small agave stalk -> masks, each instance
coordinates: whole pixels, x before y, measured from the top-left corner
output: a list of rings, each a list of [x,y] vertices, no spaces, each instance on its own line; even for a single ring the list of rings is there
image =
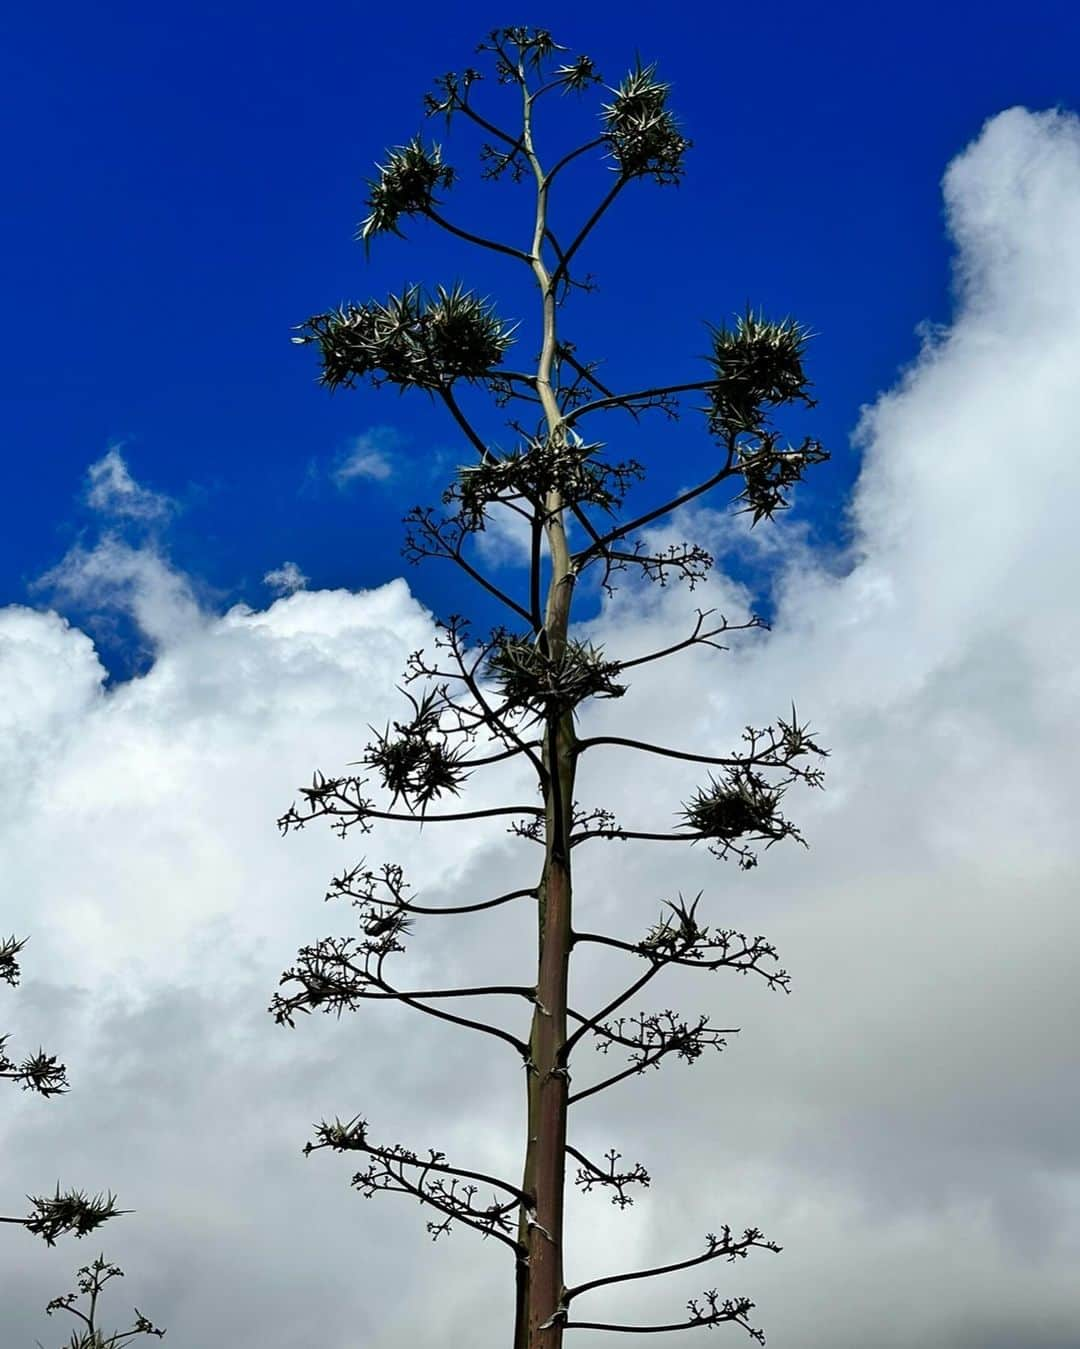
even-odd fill
[[[75,1305],[79,1294],[71,1292],[51,1300],[46,1307],[46,1313],[50,1316],[57,1310],[67,1311],[84,1324],[85,1332],[73,1331],[70,1339],[64,1349],[120,1349],[137,1336],[163,1338],[167,1331],[156,1327],[136,1306],[134,1325],[127,1331],[106,1333],[100,1328],[98,1320],[98,1303],[105,1285],[113,1278],[124,1277],[124,1271],[117,1266],[106,1262],[103,1255],[99,1255],[92,1263],[77,1270],[79,1291],[89,1299],[85,1311]]]

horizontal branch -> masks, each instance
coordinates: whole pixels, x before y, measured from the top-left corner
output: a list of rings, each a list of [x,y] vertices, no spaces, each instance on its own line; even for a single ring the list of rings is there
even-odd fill
[[[420,906],[410,902],[399,903],[395,900],[374,896],[364,896],[365,900],[385,905],[411,913],[427,915],[454,915],[474,912],[494,907],[518,898],[527,896],[536,898],[538,892],[536,886],[509,892],[489,900],[458,906],[434,907]]]
[[[775,958],[776,950],[759,936],[751,946],[743,934],[736,934],[732,930],[723,930],[718,941],[709,941],[706,933],[697,933],[702,943],[688,947],[690,954],[678,954],[668,950],[662,951],[648,947],[645,943],[633,944],[603,934],[583,932],[574,932],[574,942],[586,942],[600,944],[657,961],[659,967],[669,964],[714,971],[720,968],[727,968],[758,973],[769,982],[770,987],[780,986],[790,993],[786,971],[772,974],[760,968],[756,963],[763,955]],[[743,946],[731,955],[727,953],[727,938],[738,935]],[[723,945],[726,954],[714,959],[706,959],[703,952]]]
[[[689,1268],[705,1262],[723,1257],[732,1262],[738,1257],[743,1258],[752,1246],[778,1253],[783,1249],[775,1243],[760,1241],[762,1234],[758,1229],[747,1229],[741,1241],[732,1243],[730,1239],[730,1226],[724,1225],[724,1238],[720,1241],[712,1234],[707,1234],[709,1249],[703,1253],[685,1260],[662,1266],[600,1278],[583,1283],[567,1290],[562,1300],[568,1305],[572,1299],[598,1287],[639,1279],[653,1277]]]
[[[417,824],[453,822],[470,819],[490,818],[506,815],[527,815],[543,817],[545,812],[542,807],[528,806],[491,807],[480,810],[439,815],[389,812],[374,809],[368,801],[360,798],[350,803],[341,786],[358,788],[364,784],[357,778],[331,780],[324,779],[312,788],[300,788],[301,794],[308,799],[308,815],[301,815],[293,805],[277,823],[284,833],[290,828],[302,828],[312,821],[322,817],[341,817],[352,815],[355,823],[370,819]],[[340,822],[338,828],[347,829],[348,825]],[[324,804],[329,796],[333,804]]]
[[[537,382],[537,378],[535,375],[522,372],[505,370],[500,365],[494,377],[501,381],[519,382],[526,384],[535,390]]]
[[[542,748],[543,740],[533,740],[535,741],[524,742],[514,747],[492,755],[481,758],[472,758],[464,757],[459,761],[461,766],[469,770],[482,766],[486,766],[509,759],[532,748]]]
[[[708,756],[675,750],[632,739],[612,736],[598,736],[576,742],[575,749],[579,752],[594,746],[607,744],[634,748],[642,751],[677,759],[702,763],[732,767],[742,766],[752,761],[747,756],[728,756],[724,757]],[[786,760],[762,758],[752,760],[757,767],[784,768],[788,766]]]
[[[360,999],[369,1000],[418,999],[437,999],[495,995],[520,996],[531,1002],[535,1002],[535,991],[532,987],[518,986],[481,986],[458,989],[438,990],[414,990],[400,991],[390,989],[387,985],[387,991],[378,991],[366,993],[359,992],[352,995]]]
[[[581,1023],[578,1029],[567,1038],[560,1053],[560,1062],[564,1067],[570,1054],[575,1046],[588,1031],[597,1028],[600,1022],[629,999],[657,974],[662,965],[658,962],[652,966],[623,992],[613,999],[590,1019],[568,1008],[567,1015]],[[571,939],[571,946],[582,938],[575,932]]]
[[[528,806],[516,806],[514,807],[496,807],[475,811],[436,816],[428,815],[403,815],[372,810],[363,812],[366,817],[392,821],[423,824],[437,822],[448,822],[513,814],[529,814],[541,817],[545,814],[543,808]]]
[[[652,1333],[662,1333],[715,1325],[723,1321],[735,1321],[749,1331],[753,1338],[759,1338],[747,1324],[736,1315],[727,1315],[709,1319],[700,1317],[683,1322],[658,1325],[625,1325],[613,1323],[581,1322],[564,1321],[564,1329],[592,1329],[615,1332],[643,1334]],[[760,1342],[765,1343],[762,1335]]]
[[[619,828],[584,831],[571,837],[570,842],[571,847],[590,838],[601,838],[627,840],[698,842],[708,837],[701,833],[684,833],[662,834],[632,831]]]
[[[607,396],[581,405],[567,414],[566,423],[571,426],[579,417],[591,412],[648,399],[655,399],[682,392],[706,390],[715,386],[718,381],[714,380],[697,381],[624,394]]]

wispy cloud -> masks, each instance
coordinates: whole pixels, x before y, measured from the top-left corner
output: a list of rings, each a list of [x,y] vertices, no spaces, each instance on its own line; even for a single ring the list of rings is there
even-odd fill
[[[342,458],[332,472],[331,477],[340,489],[359,478],[384,481],[391,477],[394,470],[389,454],[400,442],[400,435],[394,428],[387,426],[376,426],[354,438]]]
[[[276,595],[288,595],[305,588],[309,579],[294,561],[285,561],[281,566],[265,573],[263,581]]]
[[[163,521],[175,510],[175,502],[168,497],[141,486],[132,476],[118,446],[112,446],[103,457],[89,466],[88,473],[87,504],[96,511],[109,517],[146,522]]]

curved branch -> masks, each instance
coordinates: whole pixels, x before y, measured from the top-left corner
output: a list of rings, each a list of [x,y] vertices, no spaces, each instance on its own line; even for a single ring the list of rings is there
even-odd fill
[[[363,1141],[363,1136],[350,1135],[346,1129],[347,1141],[335,1142],[329,1136],[329,1131],[324,1131],[324,1141],[316,1144],[307,1144],[305,1154],[328,1147],[336,1151],[360,1151],[395,1164],[412,1166],[425,1171],[437,1171],[476,1180],[504,1190],[513,1196],[518,1203],[527,1203],[527,1195],[516,1186],[499,1178],[480,1172],[451,1165],[447,1163],[423,1159],[395,1152],[390,1149],[369,1144]]]
[[[612,530],[579,554],[574,555],[574,562],[579,568],[599,553],[608,544],[670,512],[714,487],[729,477],[737,475],[738,471],[733,464],[733,456],[729,454],[727,462],[723,468],[703,483],[639,517],[625,525]]]
[[[422,825],[433,822],[449,822],[511,814],[530,814],[542,817],[545,813],[542,807],[524,806],[522,807],[496,807],[475,811],[436,816],[426,815],[404,815],[373,810],[365,810],[361,812],[364,818],[371,818],[397,822],[418,823]],[[334,814],[342,812],[327,811],[326,814]]]
[[[294,1025],[292,1018],[297,1010],[310,1014],[311,1006],[337,1002],[339,1006],[338,1016],[343,1005],[355,1011],[355,1004],[361,1001],[382,999],[399,1001],[410,1007],[442,1020],[480,1031],[509,1043],[527,1062],[529,1055],[529,1046],[509,1032],[494,1026],[432,1007],[419,1000],[428,995],[420,991],[398,991],[378,974],[367,970],[360,970],[348,961],[339,960],[356,976],[382,991],[374,994],[346,987],[337,989],[319,988],[314,1003],[310,984],[303,974],[291,970],[282,976],[281,983],[296,982],[302,985],[305,992],[287,1000],[276,994],[270,1007],[278,1024]],[[533,1000],[533,990],[501,990],[520,994]],[[433,996],[464,996],[468,994],[437,993]],[[328,980],[320,975],[320,983],[329,984]]]
[[[577,157],[602,144],[608,139],[606,135],[601,135],[571,151],[564,155],[547,173],[544,180],[546,186],[549,186],[560,171]]]
[[[716,1325],[722,1320],[735,1321],[749,1331],[754,1338],[759,1338],[746,1323],[736,1315],[719,1317],[715,1319],[697,1318],[680,1323],[638,1326],[609,1323],[577,1322],[564,1321],[564,1329],[592,1329],[618,1332],[644,1334],[651,1333],[663,1333],[700,1327],[704,1325]]]
[[[726,948],[726,941],[690,948],[696,953],[692,955],[670,953],[654,954],[643,948],[643,944],[636,945],[598,933],[575,932],[575,942],[580,941],[600,944],[632,954],[657,960],[663,965],[680,965],[684,967],[713,971],[724,967],[758,973],[773,987],[779,985],[788,993],[786,970],[777,975],[759,968],[755,961],[763,954],[775,958],[775,951],[759,944],[764,940],[759,937],[753,946],[747,945],[745,936],[738,934],[744,945],[739,951],[710,960],[698,953],[722,943]],[[735,933],[721,933],[722,938]]]
[[[435,223],[447,231],[469,242],[510,256],[531,265],[531,260],[527,254],[517,248],[475,234],[456,226],[437,213],[432,207],[428,206],[423,213]]]
[[[501,380],[522,382],[535,390],[536,386],[536,376],[527,374],[522,372],[508,371],[500,367],[495,377]]]
[[[460,409],[451,387],[444,385],[439,388],[438,393],[465,435],[482,456],[486,458],[490,453],[484,442]]]
[[[775,1243],[758,1241],[762,1234],[758,1229],[747,1229],[741,1242],[730,1242],[730,1228],[725,1224],[723,1241],[718,1241],[709,1233],[710,1249],[704,1253],[686,1260],[648,1269],[595,1279],[566,1290],[563,1300],[566,1305],[574,1298],[597,1287],[665,1274],[692,1267],[714,1259],[724,1257],[732,1261],[738,1256],[745,1258],[746,1251],[751,1247],[771,1250],[778,1253],[783,1249]]]
[[[514,151],[522,150],[523,146],[521,138],[516,139],[486,119],[472,108],[464,99],[458,102],[458,108],[484,129],[511,146]]]
[[[526,1060],[529,1054],[529,1046],[510,1033],[492,1026],[431,1007],[416,1001],[408,994],[398,994],[398,999],[407,1005],[435,1017],[469,1028],[473,1028],[503,1040],[511,1045]]]
[[[442,907],[438,908],[419,906],[409,902],[399,905],[396,901],[374,896],[364,898],[369,902],[379,903],[413,913],[428,915],[453,915],[478,911],[494,907],[514,899],[527,896],[536,897],[538,892],[536,886],[509,892],[490,900],[467,905]]]
[[[695,762],[734,767],[748,763],[747,757],[713,757],[678,751],[627,738],[608,736],[600,736],[579,741],[577,747],[579,751],[592,746],[607,744],[624,746],[668,757]],[[764,767],[783,768],[788,766],[786,762],[778,760],[759,759],[752,761],[758,766]]]
[[[497,754],[478,759],[464,758],[460,760],[461,766],[470,769],[481,766],[485,766],[504,761],[525,751],[529,748],[542,747],[542,741],[523,742],[522,746],[509,749]]]
[[[714,380],[695,381],[625,394],[613,395],[581,405],[568,414],[567,423],[575,421],[579,417],[591,412],[644,400],[660,398],[678,393],[713,388],[718,381]]]
[[[631,831],[622,829],[600,829],[578,833],[571,838],[571,847],[590,838],[600,838],[629,840],[697,842],[705,839],[707,835],[700,833],[687,833],[661,834]]]
[[[529,611],[491,582],[462,556],[459,548],[454,553],[442,555],[458,565],[475,581],[514,612],[528,623],[532,624],[532,616]]]
[[[535,991],[532,987],[518,986],[480,986],[460,989],[438,990],[416,990],[402,991],[392,990],[389,985],[385,985],[386,991],[354,994],[356,998],[366,1000],[400,1000],[425,998],[447,998],[495,995],[520,996],[531,1002],[535,1002]],[[349,965],[354,972],[361,973],[355,966]]]

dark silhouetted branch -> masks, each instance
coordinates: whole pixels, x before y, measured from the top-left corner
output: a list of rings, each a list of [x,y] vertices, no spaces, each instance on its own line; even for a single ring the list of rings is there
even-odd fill
[[[707,1309],[701,1307],[696,1299],[691,1299],[687,1305],[691,1319],[683,1322],[654,1325],[626,1325],[613,1323],[564,1321],[564,1329],[587,1329],[639,1334],[660,1333],[710,1326],[731,1322],[741,1325],[753,1339],[764,1345],[765,1339],[763,1332],[752,1327],[745,1318],[747,1314],[757,1304],[745,1297],[726,1299],[721,1305],[717,1291],[713,1289],[703,1294]]]
[[[596,1288],[639,1279],[654,1277],[692,1267],[711,1260],[723,1258],[733,1263],[736,1258],[745,1258],[751,1248],[765,1249],[778,1253],[783,1249],[775,1243],[763,1241],[761,1232],[755,1228],[746,1229],[742,1241],[731,1242],[730,1226],[724,1225],[723,1237],[718,1239],[712,1232],[706,1235],[707,1248],[705,1252],[685,1260],[643,1270],[619,1274],[588,1281],[567,1290],[564,1300],[567,1305],[581,1295]]]

